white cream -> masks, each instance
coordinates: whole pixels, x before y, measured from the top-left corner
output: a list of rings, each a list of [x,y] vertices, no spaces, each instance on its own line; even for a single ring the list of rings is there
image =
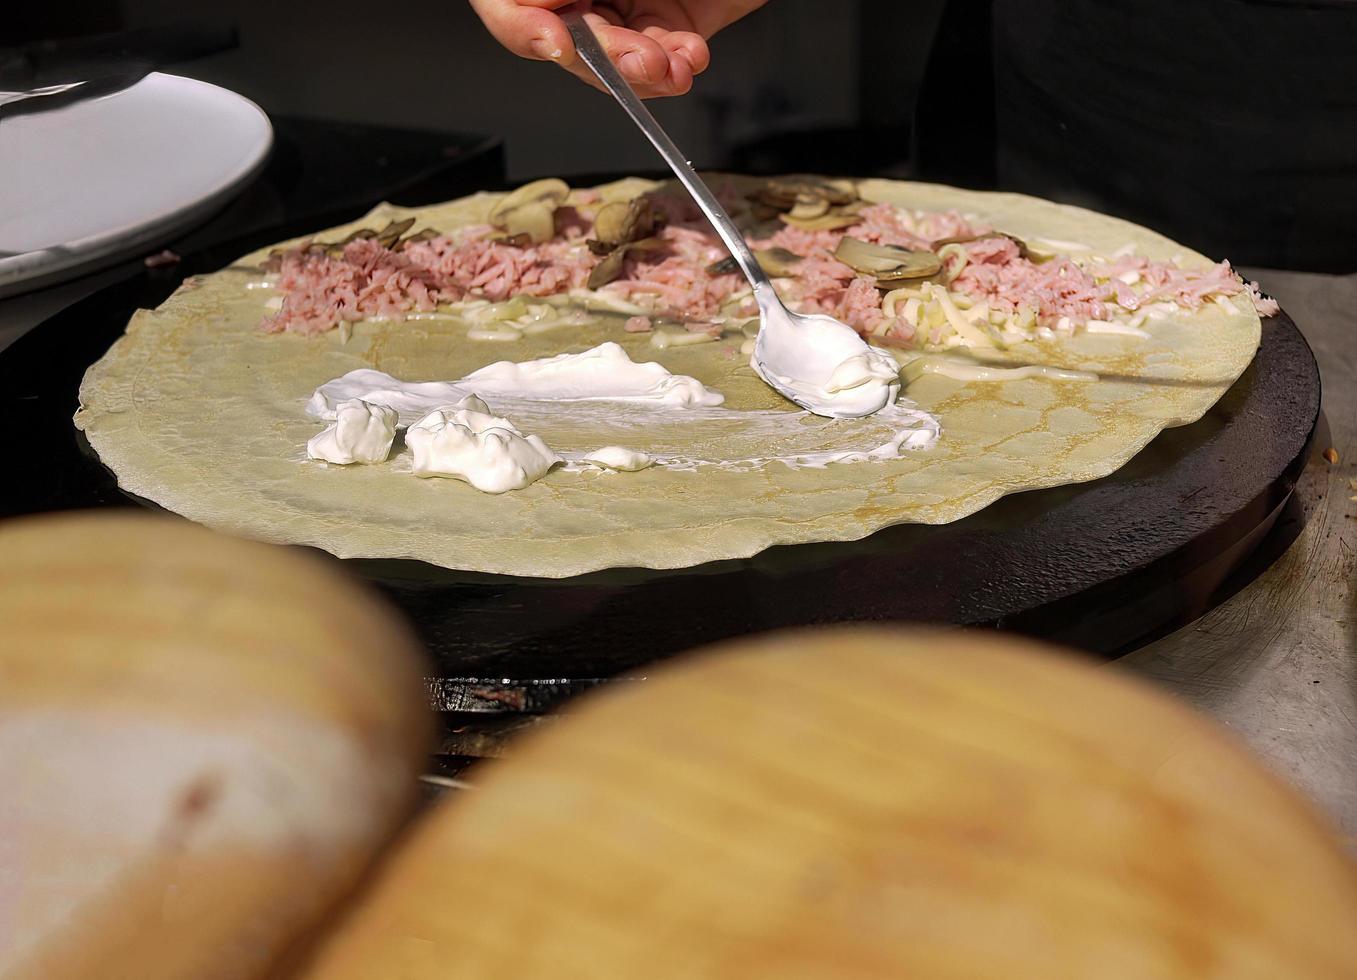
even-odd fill
[[[489,365],[455,382],[404,382],[376,369],[357,369],[318,387],[306,405],[307,414],[333,422],[338,404],[355,398],[398,411],[400,427],[409,425],[435,409],[454,407],[486,413],[491,411],[479,397],[551,402],[610,401],[678,407],[709,407],[721,404],[725,397],[688,376],[675,375],[655,362],[633,362],[620,345],[610,342],[583,352],[521,362],[504,361]]]
[[[395,410],[399,416],[398,427],[408,426],[437,408],[459,408],[488,413],[490,409],[468,389],[456,382],[404,382],[376,369],[357,369],[325,384],[316,389],[306,407],[307,414],[326,420],[335,421],[340,403],[354,399]]]
[[[654,460],[649,454],[617,446],[605,446],[582,457],[580,461],[609,470],[628,472],[636,472],[654,465]]]
[[[323,431],[307,442],[307,453],[310,458],[340,465],[359,464],[371,464],[385,461],[390,454],[399,414],[394,409],[357,399],[351,399],[337,404],[335,421]]]
[[[480,412],[463,409],[459,410],[434,410],[411,426],[404,440],[414,456],[413,473],[421,477],[449,477],[463,480],[482,492],[497,494],[522,489],[544,476],[560,459],[538,436],[522,434],[509,420]]]
[[[900,392],[898,368],[890,354],[868,347],[854,329],[828,316],[787,317],[779,303],[762,303],[763,319],[750,364],[758,376],[786,397],[816,415],[834,418],[853,418],[871,415],[894,403]]]
[[[863,450],[835,450],[801,454],[789,457],[775,457],[776,460],[794,468],[822,468],[828,465],[888,460],[901,457],[906,453],[930,448],[937,443],[941,433],[940,425],[936,417],[919,409],[893,403],[875,414],[876,420],[896,427],[894,433],[885,443]]]
[[[682,407],[693,406],[711,407],[723,403],[724,396],[688,376],[674,375],[661,365],[653,362],[633,362],[621,346],[612,341],[583,352],[521,362],[501,361],[482,368],[456,383],[458,387],[488,398],[505,398],[559,402],[584,401],[613,401]]]
[[[416,475],[458,477],[487,492],[499,493],[528,486],[562,461],[570,473],[590,468],[629,472],[649,466],[688,471],[703,467],[742,469],[779,463],[795,468],[888,459],[935,444],[940,433],[938,419],[903,400],[859,421],[834,421],[781,410],[733,411],[718,407],[725,399],[691,378],[673,375],[659,364],[632,362],[617,344],[606,344],[586,352],[527,362],[494,364],[455,382],[402,382],[382,372],[363,368],[319,387],[307,407],[310,414],[335,421],[339,404],[357,396],[398,413],[396,429],[409,425],[406,438]],[[894,397],[901,380],[891,355],[869,349],[870,354],[888,359],[888,368],[841,359],[822,386],[831,397],[843,391],[860,398],[864,372],[879,390],[870,398]],[[688,433],[705,430],[733,439],[729,454],[701,459],[683,454],[679,447],[691,441]],[[647,445],[645,453],[615,445],[588,452],[569,444],[585,431],[610,431],[619,439]],[[559,433],[569,451],[558,453],[533,431]],[[477,394],[493,398],[515,421],[494,416]]]
[[[830,465],[881,461],[899,458],[910,452],[925,450],[936,444],[941,436],[940,423],[936,417],[903,400],[878,411],[870,418],[870,425],[855,426],[844,448],[796,451],[788,449],[771,455],[733,455],[727,458],[707,458],[654,455],[655,465],[668,469],[689,471],[708,466],[726,470],[743,470],[778,463],[793,469],[820,469]],[[778,412],[741,412],[729,414],[742,417],[761,429],[761,422],[768,423],[768,437],[762,441],[765,445],[785,442],[791,433],[790,424],[802,424],[809,416],[805,414]]]

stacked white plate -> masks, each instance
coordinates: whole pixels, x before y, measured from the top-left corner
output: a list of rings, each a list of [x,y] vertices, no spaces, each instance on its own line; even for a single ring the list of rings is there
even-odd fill
[[[217,86],[178,76],[154,73],[123,91],[49,111],[0,119],[0,297],[66,279],[143,250],[160,247],[177,233],[202,220],[252,179],[263,165],[272,142],[272,129],[264,112],[251,101]]]

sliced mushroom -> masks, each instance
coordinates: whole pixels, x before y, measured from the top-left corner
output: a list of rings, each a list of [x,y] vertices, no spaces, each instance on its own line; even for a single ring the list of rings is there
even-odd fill
[[[392,248],[405,232],[414,226],[416,220],[414,216],[400,221],[391,221],[380,231],[375,236],[379,244],[387,248]]]
[[[410,244],[426,241],[439,237],[440,233],[436,230],[430,227],[426,227],[415,233],[406,237],[397,243],[401,249]]]
[[[553,178],[549,178],[532,182],[521,187],[502,198],[491,210],[489,216],[489,222],[512,236],[527,234],[534,243],[546,242],[555,235],[554,213],[570,193],[566,182]]]
[[[631,202],[616,201],[606,205],[597,212],[594,222],[594,239],[608,245],[617,245],[625,240],[625,233],[631,208]]]
[[[512,235],[505,233],[499,233],[489,236],[490,240],[513,247],[520,248],[524,248],[534,243],[531,235],[524,233],[520,233]]]
[[[833,204],[845,206],[855,203],[861,203],[857,185],[852,179],[825,179],[822,184],[835,193],[829,196]]]
[[[588,288],[597,289],[615,280],[622,274],[626,256],[632,250],[644,251],[662,248],[667,244],[660,238],[648,238],[640,241],[625,243],[610,251],[593,269],[587,283]]]
[[[932,242],[932,247],[935,251],[945,245],[958,244],[965,244],[989,238],[1006,238],[1018,245],[1020,257],[1025,258],[1031,257],[1032,253],[1025,241],[1020,238],[1003,232],[995,231],[978,235],[949,237]]]
[[[785,211],[796,205],[799,194],[825,199],[832,207],[850,204],[858,198],[855,184],[850,181],[840,181],[811,176],[798,176],[771,178],[754,195],[755,199]]]
[[[767,275],[774,278],[789,277],[796,275],[795,265],[802,261],[803,257],[781,247],[757,250],[754,254],[759,265]],[[740,272],[738,264],[732,256],[709,265],[705,270],[713,276]]]
[[[334,246],[342,246],[357,240],[368,239],[376,237],[378,233],[376,230],[364,227],[352,231],[343,238],[333,243]]]
[[[540,244],[551,239],[555,233],[555,206],[546,200],[540,200],[511,209],[503,217],[503,230],[510,236],[527,235],[532,242]]]
[[[501,198],[490,211],[488,218],[490,224],[503,227],[508,213],[526,205],[542,202],[548,202],[553,210],[564,202],[571,190],[564,181],[557,178],[547,178],[525,184]]]
[[[416,219],[412,217],[401,221],[391,221],[380,231],[365,227],[353,230],[343,238],[331,243],[313,242],[307,249],[311,251],[323,252],[333,256],[341,255],[345,246],[355,241],[374,239],[385,248],[395,248],[402,235],[415,224]],[[430,229],[425,229],[430,232],[428,238],[437,235]]]
[[[598,289],[620,277],[624,268],[625,258],[629,249],[623,246],[615,249],[608,254],[594,267],[587,281],[588,289]]]
[[[779,192],[770,186],[765,186],[752,193],[751,198],[755,204],[778,213],[788,210],[795,204],[795,193],[785,194]]]
[[[342,254],[345,246],[355,241],[375,238],[379,234],[376,230],[369,228],[360,228],[352,231],[341,239],[331,243],[312,242],[308,250],[323,252],[332,256],[338,256]]]
[[[803,260],[803,256],[781,247],[757,250],[755,256],[761,268],[771,277],[787,277],[796,275],[795,266]]]
[[[594,239],[608,246],[613,246],[650,237],[659,225],[658,217],[649,200],[639,197],[627,202],[614,202],[604,206],[595,216],[594,227]]]
[[[845,236],[838,245],[834,254],[837,259],[858,272],[876,277],[879,283],[891,283],[903,280],[925,278],[938,274],[943,268],[942,258],[930,251],[915,251],[891,245],[880,245]]]
[[[831,205],[827,199],[817,195],[803,193],[797,195],[796,202],[788,214],[789,218],[806,220],[820,217],[828,213]]]
[[[838,214],[830,212],[814,218],[804,219],[794,217],[790,214],[779,215],[780,220],[789,225],[808,231],[835,230],[846,228],[859,223],[862,219],[858,215],[846,214]]]

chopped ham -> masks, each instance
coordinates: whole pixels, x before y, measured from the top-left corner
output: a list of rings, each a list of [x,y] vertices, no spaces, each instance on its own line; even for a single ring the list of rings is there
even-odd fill
[[[863,205],[853,226],[835,231],[810,231],[787,225],[750,244],[757,248],[781,247],[802,256],[794,277],[779,282],[784,298],[803,311],[828,313],[886,344],[938,343],[943,335],[934,327],[921,337],[912,322],[884,315],[876,282],[836,260],[833,253],[845,234],[874,243],[926,250],[942,239],[964,239],[965,261],[948,256],[949,290],[1003,313],[1032,310],[1041,329],[1067,332],[1090,320],[1103,320],[1162,301],[1197,309],[1210,298],[1247,293],[1264,316],[1277,312],[1276,303],[1242,280],[1226,262],[1207,270],[1188,270],[1130,255],[1082,266],[1067,258],[1037,264],[1021,256],[1018,244],[1005,237],[979,237],[990,231],[958,213],[907,212],[887,204]],[[578,195],[582,208],[558,208],[555,239],[522,247],[499,241],[493,228],[484,225],[388,249],[372,239],[350,241],[337,256],[307,243],[274,259],[284,297],[281,309],[263,322],[266,331],[317,334],[344,322],[373,318],[393,318],[469,298],[502,301],[520,295],[544,297],[584,287],[599,260],[586,245],[597,195]],[[602,289],[647,310],[687,321],[691,330],[719,333],[721,317],[757,312],[744,279],[736,273],[711,274],[707,268],[728,255],[690,198],[657,193],[650,198],[667,223],[656,235],[663,244],[652,250],[634,249],[627,255],[621,276]],[[634,316],[625,323],[628,333],[653,330],[651,316]],[[723,186],[717,192],[731,207],[743,204],[733,187]]]
[[[1274,316],[1280,313],[1280,306],[1277,300],[1262,293],[1258,282],[1250,281],[1246,283],[1246,287],[1257,311],[1261,316]]]
[[[1206,270],[1190,270],[1136,256],[1123,256],[1109,263],[1095,263],[1083,268],[1069,259],[1035,263],[1020,256],[1018,246],[1007,238],[993,237],[965,244],[968,262],[948,288],[1010,314],[1023,307],[1037,311],[1038,321],[1047,327],[1066,319],[1073,324],[1108,319],[1117,313],[1113,305],[1129,312],[1163,300],[1191,309],[1200,308],[1211,295],[1234,296],[1248,289],[1226,261]],[[1141,291],[1134,288],[1122,277],[1133,278],[1146,286]]]

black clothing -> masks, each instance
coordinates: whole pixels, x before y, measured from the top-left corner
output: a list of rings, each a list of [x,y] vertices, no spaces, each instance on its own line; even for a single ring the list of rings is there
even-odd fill
[[[1229,257],[1237,263],[1340,272],[1357,271],[1357,2],[1308,3],[1243,0],[994,0],[993,17],[999,186],[1112,212],[1153,228],[1214,257]]]

